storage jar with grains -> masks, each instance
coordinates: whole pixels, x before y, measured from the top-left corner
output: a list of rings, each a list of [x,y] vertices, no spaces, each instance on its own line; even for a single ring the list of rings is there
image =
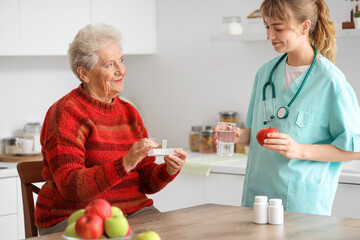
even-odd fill
[[[189,146],[191,151],[198,152],[200,151],[200,134],[202,130],[208,129],[212,129],[212,127],[210,126],[192,126],[191,130],[189,134]]]
[[[215,141],[213,137],[214,135],[214,131],[211,129],[205,129],[207,130],[202,130],[200,134],[200,153],[216,153],[216,146]]]
[[[16,147],[16,139],[14,138],[6,138],[5,140],[4,138],[5,154],[17,154],[18,152],[17,148]]]
[[[236,123],[237,121],[238,113],[234,111],[221,111],[223,112],[219,112],[220,116],[220,122],[227,122]]]

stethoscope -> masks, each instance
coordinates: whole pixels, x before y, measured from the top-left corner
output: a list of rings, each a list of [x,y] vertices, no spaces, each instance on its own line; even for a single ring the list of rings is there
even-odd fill
[[[287,53],[284,53],[276,63],[272,69],[268,80],[264,85],[263,88],[263,97],[264,113],[264,117],[265,121],[263,123],[264,125],[272,121],[275,117],[275,113],[276,109],[275,104],[275,100],[276,96],[274,82],[273,84],[272,77],[274,72],[280,63],[287,55]],[[313,48],[315,55],[314,53],[314,58],[310,67],[307,72],[303,81],[298,90],[292,99],[287,105],[286,107],[283,106],[279,108],[277,112],[277,117],[280,119],[284,119],[288,117],[289,112],[288,108],[290,107],[297,97],[302,89],[313,67],[314,67],[317,56],[317,52],[314,46],[311,47]],[[271,118],[267,119],[266,112],[266,89],[268,85],[270,85],[272,90],[273,110],[273,114],[269,117]]]

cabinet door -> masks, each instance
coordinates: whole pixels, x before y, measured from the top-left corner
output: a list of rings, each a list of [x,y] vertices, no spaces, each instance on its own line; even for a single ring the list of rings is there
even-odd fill
[[[333,205],[332,212],[332,216],[343,217],[356,218],[360,218],[360,208],[358,207],[359,203],[360,195],[360,185],[352,184],[344,184],[340,183],[337,190]]]
[[[148,195],[148,197],[154,200],[154,206],[162,212],[174,210],[192,206],[204,204],[204,180],[204,176],[193,175],[181,173],[163,189],[159,192],[155,194]]]
[[[79,29],[90,23],[90,0],[60,0],[20,0],[20,24],[21,28],[20,43],[20,47],[21,55],[66,55],[70,41],[72,41]]]
[[[104,22],[119,29],[122,34],[123,39],[122,44],[123,54],[153,54],[156,50],[156,31],[155,27],[156,23],[155,14],[155,0],[91,0],[91,9],[92,13],[91,19],[92,23]]]
[[[5,216],[0,216],[0,238],[3,240],[17,240],[19,239],[18,235],[17,226],[17,215],[7,215]]]
[[[19,11],[19,0],[0,0],[0,56],[13,55],[19,55],[20,51],[20,34]]]
[[[212,173],[205,180],[205,203],[211,203],[228,205],[241,206],[242,193],[243,189],[244,180],[244,176],[240,175],[230,174],[222,174]]]
[[[3,194],[1,198],[0,196],[0,216],[12,214],[17,214],[17,185],[15,176],[10,178],[1,178],[0,181],[0,187],[1,191],[4,195]]]

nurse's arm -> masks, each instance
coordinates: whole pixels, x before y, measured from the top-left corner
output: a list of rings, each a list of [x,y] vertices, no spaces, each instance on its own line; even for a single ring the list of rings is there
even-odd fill
[[[360,152],[357,152],[345,151],[334,146],[330,144],[322,145],[300,144],[303,150],[302,151],[303,155],[301,159],[306,159],[318,161],[334,162],[345,161],[360,159]]]
[[[236,142],[241,145],[245,146],[249,146],[251,133],[251,128],[247,128],[243,129],[237,128],[237,132],[236,136],[237,136]]]
[[[288,158],[293,159],[302,159],[318,161],[331,162],[347,161],[352,160],[360,159],[360,152],[355,152],[345,151],[338,148],[330,144],[324,144],[320,145],[314,144],[304,144],[298,143],[294,140],[287,134],[281,133],[271,133],[267,135],[268,138],[264,140],[264,147],[281,154]]]

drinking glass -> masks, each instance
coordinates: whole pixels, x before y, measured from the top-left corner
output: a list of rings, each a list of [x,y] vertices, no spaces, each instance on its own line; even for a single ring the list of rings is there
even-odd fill
[[[217,127],[217,136],[216,136],[218,141],[217,144],[217,154],[221,156],[232,156],[234,152],[234,148],[236,136],[236,130],[237,128],[236,123],[224,122],[218,122]]]

